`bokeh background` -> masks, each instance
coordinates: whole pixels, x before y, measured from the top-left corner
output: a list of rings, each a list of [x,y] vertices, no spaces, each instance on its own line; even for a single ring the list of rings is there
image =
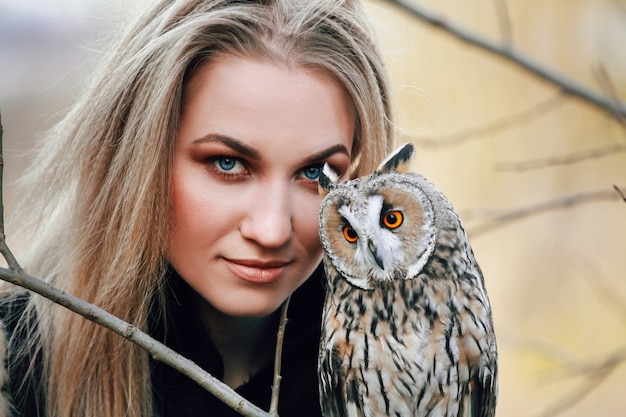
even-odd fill
[[[580,100],[560,95],[558,88],[528,75],[517,67],[437,31],[385,1],[367,1],[393,82],[401,139],[415,142],[418,153],[414,168],[433,180],[449,197],[465,221],[477,257],[483,269],[493,307],[500,352],[500,396],[497,415],[514,417],[583,416],[626,416],[626,204],[612,186],[626,190],[626,127],[604,112]],[[5,205],[8,213],[21,193],[12,184],[24,167],[37,140],[69,108],[106,49],[107,41],[121,29],[126,17],[143,2],[135,0],[0,0],[0,107],[4,127]],[[509,38],[513,48],[596,91],[601,91],[597,68],[605,68],[617,94],[626,100],[626,0],[414,0],[424,8],[496,43]],[[503,25],[501,6],[506,5],[509,24]],[[496,221],[507,214],[512,221]]]

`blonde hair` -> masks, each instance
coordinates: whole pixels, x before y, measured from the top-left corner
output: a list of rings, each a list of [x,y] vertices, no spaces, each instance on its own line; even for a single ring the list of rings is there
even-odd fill
[[[184,84],[194,70],[217,54],[225,53],[274,60],[331,74],[346,88],[354,103],[357,116],[353,151],[353,176],[369,173],[393,146],[389,85],[381,59],[360,2],[353,0],[160,0],[141,15],[113,49],[108,60],[90,86],[66,117],[45,137],[39,153],[22,185],[29,190],[14,221],[24,227],[14,235],[28,237],[27,270],[145,330],[152,304],[162,301],[166,261],[164,257],[170,230],[170,182],[173,148],[181,111]],[[32,296],[29,307],[37,312],[39,335],[45,360],[48,416],[62,417],[96,415],[106,417],[151,415],[151,390],[148,355],[120,337],[64,309]]]

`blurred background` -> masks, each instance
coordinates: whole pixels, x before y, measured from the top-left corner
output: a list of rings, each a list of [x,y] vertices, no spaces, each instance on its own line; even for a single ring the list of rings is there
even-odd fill
[[[414,167],[446,193],[464,219],[474,250],[484,273],[493,308],[500,353],[500,392],[498,415],[514,417],[583,416],[625,416],[626,411],[626,204],[613,186],[626,190],[626,126],[595,106],[561,94],[555,86],[528,75],[514,65],[456,40],[386,1],[368,1],[366,5],[378,33],[394,87],[401,141],[414,141],[418,155]],[[36,139],[60,119],[83,88],[86,78],[98,65],[101,54],[133,9],[142,4],[135,0],[0,0],[0,107],[4,129],[5,209],[9,213],[19,194],[12,183],[25,166]],[[626,0],[415,0],[415,4],[494,43],[508,42],[517,51],[596,92],[607,86],[600,76],[603,67],[616,93],[626,100]]]

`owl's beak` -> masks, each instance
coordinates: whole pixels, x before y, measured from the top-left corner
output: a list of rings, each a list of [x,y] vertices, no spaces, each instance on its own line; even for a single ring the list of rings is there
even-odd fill
[[[369,245],[368,245],[370,252],[372,255],[376,263],[380,268],[381,270],[385,270],[383,262],[379,255],[378,256],[376,248],[371,241]]]

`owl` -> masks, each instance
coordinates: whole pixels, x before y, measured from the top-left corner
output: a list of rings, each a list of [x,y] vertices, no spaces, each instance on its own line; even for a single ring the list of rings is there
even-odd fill
[[[371,175],[339,183],[337,175],[326,164],[318,181],[324,197],[319,213],[319,230],[323,248],[327,285],[319,353],[320,401],[324,417],[426,416],[433,417],[494,417],[497,394],[497,351],[490,306],[481,271],[475,259],[461,221],[448,200],[436,187],[421,175],[405,172],[414,153],[413,145],[405,144],[389,155]]]

